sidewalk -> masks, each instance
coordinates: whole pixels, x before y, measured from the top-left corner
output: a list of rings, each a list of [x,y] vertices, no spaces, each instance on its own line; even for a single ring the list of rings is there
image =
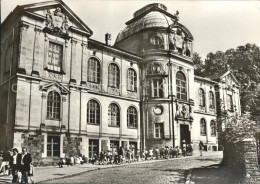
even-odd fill
[[[35,174],[32,178],[32,180],[36,183],[62,178],[78,175],[82,173],[96,170],[100,169],[104,169],[124,166],[130,164],[114,165],[116,164],[108,165],[101,165],[83,164],[85,165],[65,166],[62,168],[57,167],[59,166],[36,167],[35,168],[34,172]],[[11,176],[0,176],[0,183],[11,183]],[[222,155],[222,152],[205,152],[204,151],[203,156],[217,156]],[[153,160],[143,161],[142,159],[142,161],[131,163],[131,165],[134,164],[140,164],[145,163],[167,161],[165,160]],[[194,154],[195,155],[186,157],[174,158],[175,159],[186,159],[194,157],[200,157],[198,152],[194,152]]]

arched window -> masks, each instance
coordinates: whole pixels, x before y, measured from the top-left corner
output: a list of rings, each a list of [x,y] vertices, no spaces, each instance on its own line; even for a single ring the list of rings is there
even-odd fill
[[[206,122],[204,118],[203,117],[200,121],[200,133],[203,137],[204,136],[206,135]]]
[[[127,75],[127,90],[137,92],[137,75],[135,71],[135,70],[130,68],[129,70],[128,68]]]
[[[213,119],[210,123],[211,132],[211,136],[216,136],[216,123]]]
[[[199,106],[204,107],[205,107],[205,95],[204,90],[200,88],[199,91]]]
[[[111,126],[120,126],[120,110],[117,104],[113,103],[109,105],[108,114],[108,125]]]
[[[120,80],[120,72],[119,68],[116,64],[112,63],[111,63],[108,68],[109,71],[107,72],[109,73],[108,78],[108,86],[111,87],[118,88],[119,90]]]
[[[91,57],[88,61],[88,80],[89,82],[100,83],[100,61],[99,63],[98,59]]]
[[[127,111],[127,127],[130,128],[137,128],[137,111],[135,107],[131,106],[130,106]]]
[[[100,107],[99,103],[95,100],[90,100],[87,104],[87,123],[92,124],[100,124]]]
[[[177,72],[176,77],[176,84],[177,98],[183,100],[187,100],[187,96],[186,83],[186,79],[185,75],[181,72]]]
[[[47,102],[47,118],[54,119],[60,119],[60,111],[61,99],[59,93],[54,91],[52,91],[48,93]]]
[[[209,94],[209,108],[214,109],[215,108],[214,95],[212,91],[210,91]]]

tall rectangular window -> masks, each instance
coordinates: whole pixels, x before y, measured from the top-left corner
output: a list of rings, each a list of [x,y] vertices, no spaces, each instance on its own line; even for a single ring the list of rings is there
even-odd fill
[[[163,138],[164,136],[163,123],[155,123],[155,136],[154,134],[155,138]]]
[[[51,70],[59,72],[61,72],[62,67],[63,53],[63,47],[62,45],[51,42],[49,42],[48,59],[48,69]]]
[[[54,157],[60,157],[60,137],[58,136],[48,136],[47,139],[47,156]]]
[[[163,98],[163,80],[161,79],[154,79],[153,82],[153,97],[158,97]]]

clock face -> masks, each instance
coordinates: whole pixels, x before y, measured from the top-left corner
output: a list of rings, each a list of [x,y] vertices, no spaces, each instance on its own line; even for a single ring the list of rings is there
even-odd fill
[[[163,106],[160,105],[156,105],[154,108],[154,113],[157,115],[161,115],[163,112]]]

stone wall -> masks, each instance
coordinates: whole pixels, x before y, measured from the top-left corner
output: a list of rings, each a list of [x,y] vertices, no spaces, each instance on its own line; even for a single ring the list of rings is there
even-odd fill
[[[256,141],[252,139],[246,139],[246,140],[233,144],[227,144],[223,147],[225,147],[224,152],[223,165],[226,167],[234,168],[235,169],[243,172],[243,183],[259,183],[260,181],[260,173],[257,156]]]

